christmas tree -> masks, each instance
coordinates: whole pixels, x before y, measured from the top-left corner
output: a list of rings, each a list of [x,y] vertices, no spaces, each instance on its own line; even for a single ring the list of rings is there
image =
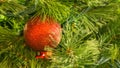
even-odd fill
[[[0,68],[120,68],[120,14],[120,0],[0,0]],[[42,54],[42,57],[35,57],[40,51],[40,53],[44,51],[45,50],[48,56],[44,58],[44,54]],[[25,29],[29,29],[27,33],[25,33]],[[49,36],[47,36],[47,35],[52,32],[53,34]],[[32,26],[35,24],[40,25],[38,26]],[[46,42],[46,38],[51,38],[49,39]],[[24,26],[27,24],[28,27]],[[45,46],[45,45],[49,45],[50,46]]]

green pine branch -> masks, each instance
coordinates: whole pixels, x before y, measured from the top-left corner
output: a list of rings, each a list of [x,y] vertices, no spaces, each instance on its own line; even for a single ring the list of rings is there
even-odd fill
[[[17,0],[11,0],[13,1],[9,0],[11,1],[7,0],[4,2],[0,3],[0,14],[4,14],[3,15],[11,17],[11,16],[15,17],[13,16],[19,16],[21,15],[17,15],[25,9],[25,6],[19,4]]]
[[[120,33],[119,26],[120,28],[120,22],[119,18],[120,10],[119,0],[83,0],[70,0],[48,0],[50,1],[42,0],[30,0],[29,3],[25,4],[23,0],[17,2],[17,0],[13,1],[8,1],[4,0],[7,2],[0,2],[0,54],[0,68],[55,68],[53,67],[61,68],[65,68],[63,67],[70,68],[108,68],[112,67],[115,68],[119,68],[120,66],[120,52],[119,54],[120,48],[119,44],[120,45],[119,41]],[[53,54],[50,60],[37,59],[39,60],[35,59],[35,51],[25,45],[24,39],[21,30],[22,32],[25,22],[31,17],[36,15],[40,15],[43,19],[47,16],[50,16],[54,18],[62,23],[62,28],[63,32],[62,35],[62,39],[60,43],[57,48],[53,49]]]
[[[35,9],[34,8],[35,12],[34,16],[40,16],[42,20],[43,18],[43,20],[47,17],[51,17],[59,21],[63,21],[62,20],[67,18],[69,16],[70,12],[69,7],[65,6],[67,5],[62,4],[58,1],[54,0],[49,1],[41,0],[36,0],[34,1],[34,0],[30,2],[33,4],[33,5]]]

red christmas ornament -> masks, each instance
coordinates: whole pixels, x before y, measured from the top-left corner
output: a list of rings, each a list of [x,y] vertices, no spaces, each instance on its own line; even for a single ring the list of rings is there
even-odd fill
[[[62,32],[60,24],[53,19],[51,18],[47,18],[43,21],[39,18],[41,17],[37,17],[37,16],[35,17],[30,19],[26,24],[24,30],[24,36],[26,44],[33,49],[33,50],[42,52],[41,54],[40,52],[40,56],[42,56],[42,59],[44,57],[46,53],[44,54],[43,54],[44,52],[41,51],[45,51],[45,47],[52,47],[52,48],[56,47],[59,43],[61,39],[61,34]]]

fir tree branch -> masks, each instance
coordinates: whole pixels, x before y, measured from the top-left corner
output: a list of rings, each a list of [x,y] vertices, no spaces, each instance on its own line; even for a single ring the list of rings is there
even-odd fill
[[[53,0],[51,1],[39,0],[41,1],[38,0],[36,0],[34,1],[35,5],[34,4],[36,12],[35,16],[39,16],[43,19],[48,16],[48,17],[52,17],[57,20],[60,21],[68,17],[70,12],[69,7],[68,7],[64,5],[59,2]]]

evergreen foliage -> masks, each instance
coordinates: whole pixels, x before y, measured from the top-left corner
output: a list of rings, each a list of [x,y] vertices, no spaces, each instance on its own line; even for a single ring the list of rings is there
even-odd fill
[[[0,0],[0,68],[120,68],[120,38],[120,1],[118,0],[24,0]],[[47,17],[45,16],[51,17],[60,22],[62,26],[63,31],[62,35],[62,39],[58,47],[54,49],[52,49],[53,54],[51,58],[52,59],[35,59],[36,52],[31,49],[31,48],[27,47],[24,41],[23,33],[24,25],[29,18],[36,16],[40,16],[43,20]]]

